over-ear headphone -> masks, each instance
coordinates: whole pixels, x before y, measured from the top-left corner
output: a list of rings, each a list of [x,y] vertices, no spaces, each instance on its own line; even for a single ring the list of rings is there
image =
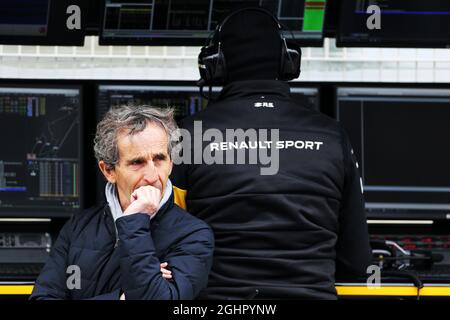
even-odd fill
[[[271,17],[278,27],[281,40],[282,40],[280,66],[278,80],[288,81],[298,78],[300,74],[301,56],[301,48],[293,40],[286,40],[282,33],[282,26],[278,19],[269,11],[260,7],[247,7],[235,11],[229,14],[221,23],[217,25],[216,29],[207,46],[202,47],[198,59],[199,72],[201,77],[200,86],[207,85],[221,84],[227,79],[227,71],[225,57],[222,50],[222,44],[220,36],[221,30],[229,19],[233,16],[243,11],[251,10],[255,11],[259,11]]]

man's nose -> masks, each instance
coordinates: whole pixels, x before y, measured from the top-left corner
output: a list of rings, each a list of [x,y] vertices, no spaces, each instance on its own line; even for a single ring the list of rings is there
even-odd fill
[[[158,182],[158,174],[157,170],[152,161],[149,161],[146,166],[145,168],[144,177],[143,177],[145,181],[149,184],[154,184],[157,180]]]

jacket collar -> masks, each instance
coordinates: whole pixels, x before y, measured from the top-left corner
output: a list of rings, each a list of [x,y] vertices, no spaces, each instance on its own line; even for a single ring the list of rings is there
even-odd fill
[[[225,86],[222,90],[219,96],[219,100],[226,99],[235,99],[253,96],[255,95],[280,96],[287,98],[290,98],[290,88],[287,82],[280,81],[276,80],[247,80],[243,81],[239,81],[233,82]]]

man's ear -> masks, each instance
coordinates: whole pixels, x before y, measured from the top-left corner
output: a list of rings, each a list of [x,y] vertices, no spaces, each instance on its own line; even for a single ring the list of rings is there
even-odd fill
[[[108,181],[109,182],[113,184],[116,183],[116,174],[114,170],[115,169],[110,169],[108,165],[102,160],[98,162],[98,165],[100,170]]]

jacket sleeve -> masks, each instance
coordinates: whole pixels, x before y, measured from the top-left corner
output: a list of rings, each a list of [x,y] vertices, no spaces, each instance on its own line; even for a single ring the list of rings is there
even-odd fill
[[[52,248],[49,258],[36,281],[31,295],[29,299],[32,300],[53,300],[70,299],[70,292],[67,286],[67,257],[70,244],[70,237],[73,224],[73,217],[62,228],[56,241]],[[88,300],[119,300],[120,294],[120,289],[112,292],[92,297]]]
[[[349,141],[345,133],[343,133],[344,171],[344,186],[342,194],[342,199],[339,217],[339,229],[336,252],[337,258],[336,272],[338,276],[365,276],[367,268],[371,261],[371,252],[368,229],[366,218],[362,182],[359,171],[359,166]]]
[[[68,299],[68,289],[66,283],[67,255],[70,242],[70,231],[73,221],[73,217],[67,221],[61,230],[57,239],[52,248],[48,259],[44,267],[36,281],[31,295],[29,299],[32,300],[57,299]]]
[[[150,220],[147,214],[137,214],[121,217],[116,221],[120,240],[119,245],[122,255],[120,264],[122,277],[122,288],[127,300],[143,299],[150,300],[162,299],[166,300],[193,299],[206,287],[209,273],[212,264],[213,246],[213,235],[211,229],[205,224],[192,226],[192,232],[181,238],[175,246],[170,248],[163,261],[158,259],[150,231]],[[164,279],[160,271],[160,262],[168,262],[172,275],[171,281]],[[176,230],[167,230],[167,232],[176,232]]]

